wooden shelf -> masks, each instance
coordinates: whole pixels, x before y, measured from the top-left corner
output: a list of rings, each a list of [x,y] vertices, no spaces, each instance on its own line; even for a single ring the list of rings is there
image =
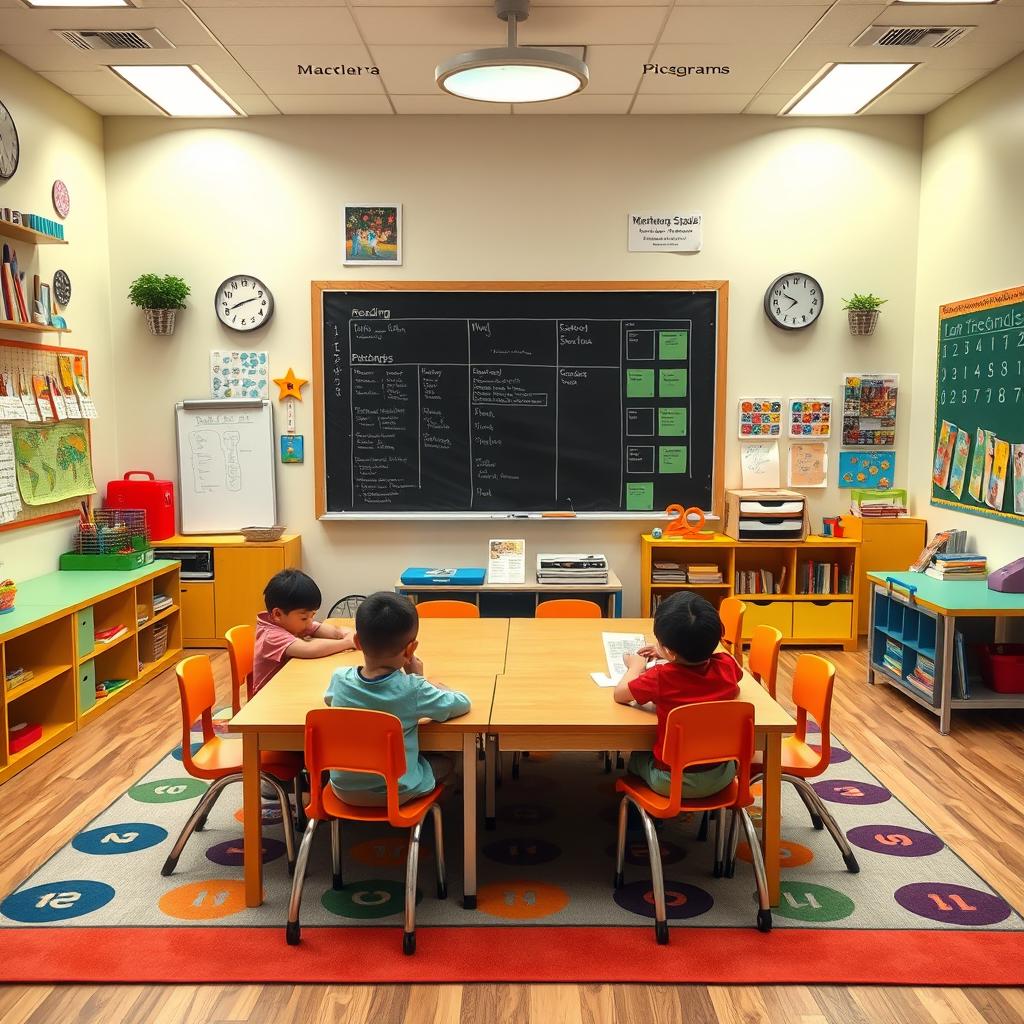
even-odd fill
[[[6,700],[10,702],[51,681],[63,673],[72,669],[73,665],[68,665],[46,666],[37,669],[33,667],[34,677],[27,682],[15,688],[6,690]]]
[[[25,323],[14,321],[0,320],[0,328],[8,329],[12,329],[37,333],[49,333],[68,334],[72,333],[70,329],[57,328],[50,326],[43,326],[31,323]]]
[[[138,690],[158,674],[168,668],[181,658],[183,651],[179,648],[170,650],[161,658],[154,662],[144,664],[138,677],[109,696],[97,700],[95,705],[79,715],[79,724],[84,724],[108,710]]]
[[[128,632],[123,636],[115,640],[108,643],[103,643],[95,641],[94,646],[87,656],[83,656],[83,660],[91,660],[101,656],[107,652],[115,649],[120,645],[131,638],[136,634],[137,629],[133,627],[128,627]]]
[[[9,756],[7,770],[24,767],[58,744],[68,735],[74,732],[77,724],[73,722],[47,723],[42,724],[42,737],[31,745]]]
[[[69,240],[55,237],[35,230],[22,225],[17,225],[4,221],[0,221],[0,237],[25,241],[37,245],[50,244],[67,245]]]
[[[672,582],[670,583],[650,583],[651,589],[730,589],[729,583],[698,583]]]
[[[136,628],[140,631],[158,623],[180,609],[177,605],[172,604],[160,612],[153,615],[144,623]]]

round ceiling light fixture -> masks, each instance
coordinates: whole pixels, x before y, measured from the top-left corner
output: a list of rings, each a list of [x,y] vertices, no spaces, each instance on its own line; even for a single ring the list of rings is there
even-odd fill
[[[529,0],[495,0],[496,15],[507,23],[508,43],[506,47],[484,49],[459,53],[436,67],[435,80],[442,90],[460,98],[505,104],[538,102],[566,97],[582,90],[589,83],[589,70],[586,63],[560,51],[517,45],[517,24],[529,17]]]

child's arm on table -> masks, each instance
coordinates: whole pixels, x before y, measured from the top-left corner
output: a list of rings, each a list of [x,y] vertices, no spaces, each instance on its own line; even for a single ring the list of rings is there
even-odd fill
[[[334,640],[344,640],[349,641],[349,645],[346,649],[355,649],[354,637],[355,633],[354,628],[338,626],[328,623],[321,623],[317,629],[312,635],[314,638],[318,638]]]
[[[629,684],[640,677],[647,670],[647,660],[644,655],[637,653],[624,656],[624,660],[627,670],[614,689],[613,696],[616,702],[622,704],[629,704],[635,700]]]
[[[470,710],[471,704],[469,697],[460,691],[453,690],[443,684],[431,682],[420,676],[418,681],[417,700],[417,712],[419,717],[439,721],[445,721],[465,714]]]
[[[284,650],[284,656],[288,658],[311,659],[322,658],[354,649],[354,643],[349,639],[323,639],[316,637],[305,639],[296,639]]]

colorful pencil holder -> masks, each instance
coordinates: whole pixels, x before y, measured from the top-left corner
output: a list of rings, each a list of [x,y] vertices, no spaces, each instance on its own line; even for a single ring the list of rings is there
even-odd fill
[[[14,610],[15,599],[17,588],[13,580],[8,579],[0,582],[0,614],[8,613]]]

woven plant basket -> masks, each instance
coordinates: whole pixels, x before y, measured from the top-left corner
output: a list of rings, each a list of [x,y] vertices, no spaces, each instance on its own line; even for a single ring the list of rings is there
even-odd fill
[[[154,335],[169,335],[174,334],[176,309],[151,309],[147,308],[143,310],[150,332]]]
[[[851,335],[858,336],[865,336],[873,334],[876,328],[879,317],[879,310],[848,310],[848,322]]]

